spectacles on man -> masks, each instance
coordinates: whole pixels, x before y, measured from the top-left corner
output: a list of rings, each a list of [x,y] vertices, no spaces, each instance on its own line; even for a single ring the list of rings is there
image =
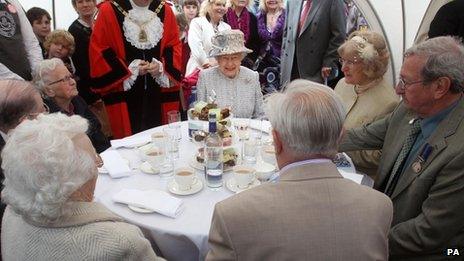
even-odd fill
[[[345,65],[343,64],[347,65],[351,66],[352,65],[357,64],[361,61],[357,59],[356,58],[351,60],[349,59],[345,59],[340,57],[339,60],[340,64]]]
[[[74,79],[74,76],[70,74],[71,75],[66,75],[66,76],[58,80],[52,82],[48,84],[49,86],[57,83],[64,82],[72,82],[70,81]]]
[[[425,80],[420,80],[411,82],[407,82],[402,78],[400,77],[398,80],[398,85],[401,90],[406,90],[408,86],[415,85],[413,84],[423,83],[424,81]]]

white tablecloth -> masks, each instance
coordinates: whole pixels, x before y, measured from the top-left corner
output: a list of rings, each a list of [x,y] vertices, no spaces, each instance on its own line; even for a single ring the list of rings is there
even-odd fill
[[[127,178],[113,179],[106,174],[100,174],[97,183],[95,194],[96,201],[100,202],[116,214],[149,232],[152,239],[167,260],[203,260],[208,250],[207,240],[214,207],[216,203],[233,195],[225,186],[216,192],[207,188],[205,183],[203,190],[196,194],[188,196],[176,196],[184,201],[185,210],[180,216],[174,219],[156,213],[142,214],[131,211],[126,205],[112,202],[112,195],[124,188],[144,190],[153,189],[167,190],[166,185],[173,178],[162,178],[158,175],[146,174],[137,169],[141,162],[136,149],[118,149],[124,158],[128,159],[133,170],[133,174]],[[189,166],[189,161],[193,160],[197,147],[188,139],[187,122],[182,122],[182,140],[180,146],[180,160],[175,163],[175,167]],[[149,135],[157,131],[162,131],[162,127],[158,127],[135,135]],[[197,174],[204,183],[204,174],[197,170]],[[225,173],[224,181],[232,177],[232,173]],[[355,169],[344,169],[353,173]]]

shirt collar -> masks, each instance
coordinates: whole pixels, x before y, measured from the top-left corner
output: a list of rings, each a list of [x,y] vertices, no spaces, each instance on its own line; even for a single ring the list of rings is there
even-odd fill
[[[331,160],[324,158],[318,158],[316,159],[311,159],[294,162],[287,165],[283,167],[280,171],[275,173],[270,179],[269,181],[272,182],[276,182],[280,180],[280,176],[289,170],[293,168],[298,167],[303,165],[312,164],[317,164],[322,163],[331,162]]]
[[[435,130],[442,120],[444,120],[448,115],[458,104],[461,99],[458,99],[458,100],[445,109],[434,115],[433,116],[422,119],[421,124],[421,129],[422,135],[426,138],[430,136]]]

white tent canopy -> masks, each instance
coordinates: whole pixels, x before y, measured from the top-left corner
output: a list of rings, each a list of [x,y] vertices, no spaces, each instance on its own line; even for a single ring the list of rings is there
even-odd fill
[[[403,52],[417,40],[423,40],[428,30],[430,22],[435,15],[437,11],[443,4],[452,0],[353,0],[366,18],[372,30],[383,33],[388,43],[392,56],[391,68],[388,73],[388,77],[394,83],[401,66]],[[72,22],[77,16],[71,4],[71,0],[62,0],[58,1],[52,0],[18,0],[26,10],[34,6],[42,7],[53,14],[53,4],[55,7],[54,15],[56,28],[67,29]]]

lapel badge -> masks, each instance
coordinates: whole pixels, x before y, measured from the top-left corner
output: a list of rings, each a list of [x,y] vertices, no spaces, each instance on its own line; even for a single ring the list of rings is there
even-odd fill
[[[412,168],[415,173],[419,173],[422,169],[422,166],[420,161],[417,161],[412,164]]]

